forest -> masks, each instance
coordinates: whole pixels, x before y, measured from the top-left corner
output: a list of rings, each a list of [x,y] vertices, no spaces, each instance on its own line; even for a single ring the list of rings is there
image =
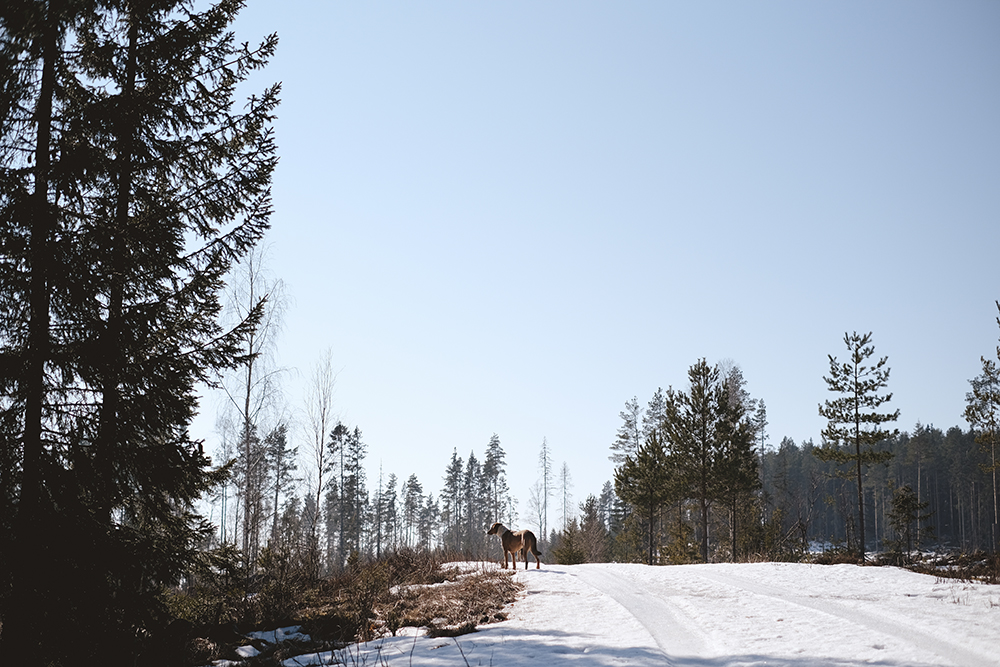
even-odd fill
[[[537,527],[544,559],[568,563],[610,560],[656,564],[759,559],[798,560],[829,552],[906,563],[921,548],[970,552],[994,549],[997,543],[996,445],[1000,382],[996,361],[983,358],[983,375],[970,380],[966,430],[916,424],[909,433],[896,430],[886,358],[874,358],[870,335],[845,335],[850,361],[830,360],[830,398],[819,407],[829,422],[820,442],[769,441],[765,402],[752,396],[738,365],[692,364],[685,387],[657,391],[643,407],[636,397],[625,403],[620,430],[609,444],[615,475],[576,506],[569,498],[569,468],[557,469],[544,439],[540,446],[537,481],[523,507],[513,496],[500,435],[483,438],[483,450],[442,452],[440,480],[369,473],[363,424],[345,424],[332,417],[333,374],[329,353],[314,371],[304,425],[307,439],[293,437],[293,423],[273,410],[280,284],[265,273],[260,247],[271,222],[271,178],[278,159],[273,126],[281,85],[262,86],[246,100],[235,99],[275,53],[276,34],[255,45],[238,42],[229,29],[243,3],[223,0],[202,10],[184,2],[5,2],[0,10],[0,509],[0,653],[5,664],[134,664],[197,625],[225,628],[284,618],[305,602],[324,609],[353,594],[350,632],[369,632],[371,608],[355,609],[371,590],[390,591],[390,563],[419,563],[418,553],[474,560],[495,558],[499,549],[484,533],[493,521]],[[188,432],[205,385],[228,396],[222,452],[209,452]],[[349,572],[351,595],[335,592]]]

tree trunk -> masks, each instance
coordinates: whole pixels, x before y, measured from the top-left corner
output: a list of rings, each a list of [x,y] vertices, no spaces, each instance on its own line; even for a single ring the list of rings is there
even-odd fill
[[[100,446],[96,452],[97,466],[101,479],[96,481],[100,494],[98,511],[102,521],[109,522],[112,509],[116,503],[115,495],[114,467],[120,442],[118,417],[120,402],[121,377],[123,366],[121,337],[124,324],[125,238],[129,220],[129,207],[132,185],[132,161],[134,126],[133,102],[136,73],[138,30],[138,19],[130,13],[125,73],[121,94],[121,103],[117,120],[118,152],[115,169],[118,178],[114,218],[111,231],[110,263],[112,267],[106,327],[101,340],[103,358],[102,399],[100,414]]]
[[[8,608],[18,611],[7,615],[0,641],[0,651],[11,664],[31,664],[39,658],[34,654],[42,638],[34,624],[43,623],[45,598],[37,589],[43,581],[48,550],[45,546],[46,522],[40,512],[42,495],[43,426],[45,395],[45,366],[50,357],[50,314],[49,271],[53,263],[52,239],[54,223],[49,197],[51,127],[55,84],[55,64],[58,54],[58,22],[49,16],[42,37],[42,74],[35,116],[36,126],[34,188],[30,203],[29,276],[29,311],[28,334],[23,373],[25,404],[20,493],[14,525],[14,543],[9,552],[12,562],[11,571],[18,574],[13,579]]]

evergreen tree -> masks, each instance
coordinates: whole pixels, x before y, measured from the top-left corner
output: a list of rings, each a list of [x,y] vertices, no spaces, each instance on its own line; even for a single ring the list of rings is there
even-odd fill
[[[359,427],[355,427],[345,438],[344,449],[345,450],[341,510],[344,516],[344,530],[345,554],[349,556],[354,553],[361,555],[364,548],[364,535],[367,522],[368,496],[364,463],[367,453],[367,447],[363,441],[362,434]]]
[[[272,535],[271,544],[277,548],[297,553],[304,554],[305,541],[304,536],[304,515],[300,498],[293,495],[286,501],[281,510],[278,524],[278,530]]]
[[[966,394],[967,405],[964,414],[966,420],[976,432],[976,441],[988,456],[988,462],[982,465],[982,469],[991,475],[993,523],[990,549],[995,551],[1000,545],[1000,499],[998,499],[997,472],[1000,467],[1000,460],[997,455],[997,449],[1000,444],[1000,369],[996,361],[981,356],[982,373],[970,381],[973,390]],[[1000,346],[997,347],[997,357],[1000,361]],[[996,304],[1000,310],[1000,302]]]
[[[921,502],[909,484],[896,488],[890,487],[893,491],[891,508],[887,514],[887,519],[891,528],[896,532],[896,539],[890,543],[893,552],[901,555],[904,562],[909,562],[909,556],[914,548],[919,549],[921,538],[921,524],[925,524],[932,514],[924,513],[929,505],[927,501]],[[933,532],[933,527],[924,525],[922,533],[926,535]]]
[[[473,451],[469,453],[462,481],[462,505],[464,509],[461,548],[463,552],[473,558],[478,558],[482,556],[487,544],[485,529],[488,525],[488,519],[484,518],[483,511],[486,505],[485,498],[485,487],[482,472],[482,468]]]
[[[580,528],[580,546],[584,553],[584,562],[606,562],[608,558],[607,554],[608,546],[608,533],[601,515],[601,510],[598,498],[591,493],[580,506],[581,515]]]
[[[270,212],[269,183],[275,160],[270,124],[278,89],[253,100],[243,114],[231,111],[235,88],[274,51],[273,37],[255,52],[235,46],[228,28],[240,6],[226,1],[196,13],[187,3],[10,2],[0,10],[3,53],[17,53],[18,70],[2,76],[4,90],[19,95],[18,105],[3,104],[3,146],[34,146],[34,166],[5,162],[0,180],[6,261],[2,269],[2,356],[24,360],[3,370],[4,422],[15,434],[21,468],[7,478],[17,487],[11,555],[2,568],[17,568],[4,622],[0,651],[11,663],[133,662],[145,640],[167,616],[158,592],[192,566],[211,527],[197,516],[192,505],[219,478],[186,430],[197,409],[197,387],[238,360],[240,334],[258,325],[262,309],[256,308],[229,333],[218,327],[219,293],[229,270],[262,237]],[[30,108],[32,114],[11,122],[11,114]],[[41,628],[63,627],[57,638]]]
[[[720,394],[718,438],[720,442],[717,478],[720,499],[724,500],[728,506],[730,518],[731,559],[735,562],[738,556],[738,519],[757,500],[754,494],[761,488],[758,459],[754,450],[755,440],[754,426],[748,414],[748,406],[756,405],[744,388],[745,381],[738,366],[733,366],[723,380],[723,390]]]
[[[424,506],[421,512],[418,533],[420,546],[425,549],[430,549],[440,528],[441,511],[438,502],[434,499],[433,494],[428,494],[425,500]]]
[[[634,453],[642,443],[643,437],[642,429],[643,417],[643,412],[636,396],[626,402],[625,409],[619,413],[622,423],[611,446],[612,453],[608,458],[617,465],[621,464],[628,455]]]
[[[763,480],[765,476],[764,464],[767,447],[767,435],[766,428],[769,423],[767,417],[766,405],[764,399],[759,399],[756,406],[756,410],[752,416],[755,435],[755,441],[759,446],[759,454],[758,459],[761,484],[761,488],[763,488]],[[765,512],[765,519],[768,511],[770,499],[765,495],[762,499],[763,508]]]
[[[396,490],[398,480],[395,474],[391,473],[383,486],[380,471],[380,486],[376,498],[374,510],[375,512],[374,523],[376,535],[375,544],[375,557],[380,559],[383,551],[391,551],[397,547],[398,527],[398,511],[397,507],[398,501]]]
[[[634,455],[626,456],[625,461],[615,471],[615,489],[618,496],[635,507],[645,520],[647,528],[647,564],[653,565],[657,531],[656,521],[663,503],[668,501],[671,483],[666,454],[660,440],[653,432]]]
[[[289,447],[287,435],[287,424],[281,423],[276,427],[265,437],[264,446],[271,474],[271,482],[274,491],[272,508],[273,516],[271,539],[274,540],[277,536],[279,520],[279,516],[282,512],[281,497],[283,492],[287,492],[289,486],[297,480],[292,475],[297,469],[298,447]]]
[[[488,445],[483,470],[484,480],[488,488],[488,508],[486,512],[488,525],[498,521],[508,524],[513,523],[513,518],[508,510],[511,503],[509,488],[506,477],[506,467],[505,454],[501,446],[499,436],[494,433]]]
[[[421,513],[423,508],[423,488],[415,474],[411,474],[405,484],[403,492],[403,528],[404,532],[403,539],[404,544],[408,546],[415,546],[419,541],[419,529]]]
[[[720,432],[723,414],[719,411],[724,402],[719,370],[702,359],[688,369],[689,390],[685,392],[668,391],[666,429],[670,463],[678,482],[685,491],[684,495],[698,502],[702,562],[709,562],[709,511],[713,502],[719,495],[718,480],[722,441]]]
[[[323,497],[324,509],[322,514],[325,518],[326,527],[325,534],[325,559],[328,570],[334,572],[338,572],[342,570],[346,561],[344,554],[345,547],[344,530],[344,514],[342,510],[340,487],[335,477],[327,485],[326,493]]]
[[[441,496],[441,516],[444,534],[444,547],[460,551],[462,543],[462,530],[464,518],[464,510],[462,489],[464,464],[462,458],[457,455],[457,450],[454,450],[445,475],[445,484]]]
[[[553,555],[557,563],[562,564],[577,564],[587,562],[586,553],[583,548],[581,530],[575,518],[568,522],[566,527],[552,543],[559,543],[553,550]]]
[[[643,441],[648,438],[651,433],[656,432],[658,436],[662,439],[664,435],[664,422],[666,418],[666,397],[662,388],[658,388],[648,403],[645,411],[642,415],[642,426],[641,437]]]
[[[898,430],[887,431],[881,425],[896,420],[899,415],[899,410],[889,413],[879,412],[879,408],[892,399],[892,394],[879,394],[887,385],[890,369],[886,367],[887,357],[883,357],[870,366],[864,364],[874,353],[870,332],[863,336],[856,332],[844,335],[844,342],[850,352],[850,361],[841,364],[830,354],[830,376],[824,378],[829,390],[841,395],[819,406],[819,414],[829,421],[823,432],[823,447],[813,451],[821,460],[844,464],[853,463],[857,490],[858,533],[856,546],[860,561],[864,563],[866,534],[863,483],[863,467],[886,462],[893,457],[891,452],[876,451],[875,446],[881,441],[898,434]]]
[[[599,508],[601,520],[612,538],[615,535],[620,527],[620,518],[616,510],[616,506],[621,502],[615,493],[612,481],[606,481],[602,487],[601,493],[598,499]]]
[[[339,420],[330,433],[328,448],[326,494],[327,542],[327,560],[339,572],[347,561],[347,545],[346,540],[347,530],[346,519],[351,501],[345,494],[347,486],[348,454],[347,445],[350,434],[350,428]]]

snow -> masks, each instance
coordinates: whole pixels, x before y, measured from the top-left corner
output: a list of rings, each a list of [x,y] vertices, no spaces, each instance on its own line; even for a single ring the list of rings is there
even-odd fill
[[[282,663],[287,667],[336,664],[405,667],[416,665],[432,667],[570,665],[576,667],[613,667],[629,665],[671,665],[675,667],[791,667],[877,665],[885,667],[1000,666],[1000,587],[933,577],[893,568],[772,563],[651,567],[632,564],[547,565],[540,569],[518,570],[515,577],[526,586],[519,599],[507,609],[509,619],[457,638],[430,638],[414,630],[337,652],[299,656]]]
[[[294,640],[309,641],[309,636],[301,633],[301,626],[296,625],[277,629],[270,631],[263,631],[253,632],[247,635],[248,638],[263,641],[267,643],[272,644],[290,640]]]

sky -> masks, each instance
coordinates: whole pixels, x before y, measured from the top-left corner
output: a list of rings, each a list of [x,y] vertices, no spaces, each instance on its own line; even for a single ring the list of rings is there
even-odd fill
[[[379,472],[416,477],[436,496],[452,452],[481,459],[494,432],[506,451],[508,478],[526,524],[529,489],[538,479],[538,453],[545,438],[557,469],[568,465],[575,503],[598,492],[614,473],[608,458],[625,402],[635,396],[644,405],[659,387],[686,388],[686,370],[700,358],[739,364],[751,395],[766,402],[768,442],[819,440],[830,355],[846,358],[845,332],[872,332],[877,356],[887,356],[897,427],[910,431],[916,423],[961,427],[968,381],[980,372],[980,356],[996,354],[1000,289],[1000,4],[993,2],[644,2],[366,3],[251,0],[234,27],[240,41],[256,42],[275,31],[281,40],[273,62],[250,81],[256,91],[280,80],[282,101],[275,126],[279,155],[266,268],[284,283],[288,301],[275,362],[288,370],[282,386],[289,415],[302,415],[307,380],[327,349],[338,372],[334,410],[347,424],[361,428],[368,446],[369,486],[375,489]],[[223,401],[209,394],[192,431],[216,450],[215,414]]]

